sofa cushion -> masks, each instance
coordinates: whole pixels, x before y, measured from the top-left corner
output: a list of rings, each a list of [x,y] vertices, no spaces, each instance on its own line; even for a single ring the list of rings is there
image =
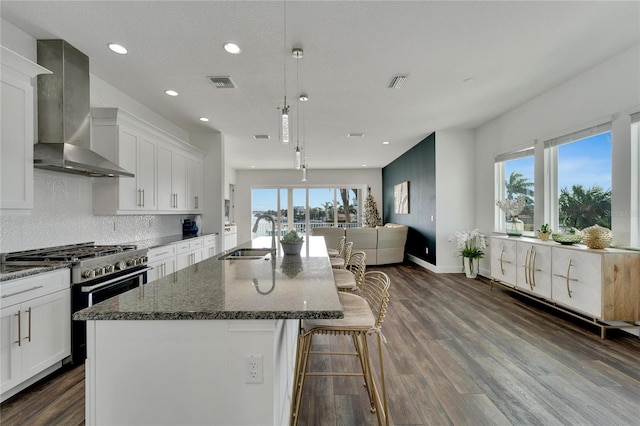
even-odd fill
[[[354,249],[376,249],[377,247],[378,234],[376,228],[347,228],[345,232],[346,240],[348,242],[352,240]]]

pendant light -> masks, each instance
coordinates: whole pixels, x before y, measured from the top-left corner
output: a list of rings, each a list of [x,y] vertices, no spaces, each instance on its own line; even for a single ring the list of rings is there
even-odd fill
[[[298,101],[296,105],[296,146],[294,152],[294,167],[296,170],[300,170],[302,165],[302,151],[300,145],[299,131],[300,123],[300,101]],[[296,60],[296,90],[299,94],[299,61],[304,55],[303,48],[292,48],[292,55]]]
[[[287,102],[286,91],[287,87],[286,58],[286,54],[283,62],[284,88],[284,99],[283,104],[281,108],[280,120],[279,125],[280,141],[285,145],[289,144],[290,139],[289,128],[289,106]],[[286,0],[284,0],[283,5],[284,14],[283,45],[286,50],[286,28],[287,24],[286,17]]]

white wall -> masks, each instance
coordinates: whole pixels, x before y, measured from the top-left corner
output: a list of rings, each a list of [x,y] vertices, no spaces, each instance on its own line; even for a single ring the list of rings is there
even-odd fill
[[[202,211],[203,226],[201,231],[207,233],[217,233],[222,236],[222,228],[224,224],[224,207],[222,203],[225,182],[224,177],[225,168],[223,135],[218,132],[208,132],[210,133],[190,134],[192,144],[204,152],[205,156],[203,159],[203,202]],[[219,240],[218,248],[222,246]]]
[[[476,198],[475,177],[475,164],[476,147],[474,141],[474,132],[469,130],[445,130],[436,132],[436,241],[437,255],[435,272],[461,272],[461,260],[456,249],[455,243],[449,242],[448,238],[456,231],[472,230],[476,227],[474,209],[469,207],[475,205]]]
[[[612,139],[613,147],[612,205],[613,213],[612,227],[615,243],[624,244],[628,239],[628,224],[630,220],[630,199],[628,178],[631,174],[630,143],[629,114],[640,109],[640,45],[632,48],[489,122],[476,129],[476,200],[475,204],[476,226],[489,235],[494,229],[494,155],[513,150],[528,141],[534,141],[538,146],[548,139],[575,131],[608,119],[613,121]],[[536,180],[542,175],[543,162],[541,156],[542,150],[538,148],[536,152]],[[488,275],[489,262],[487,257],[482,261],[481,268]],[[540,182],[536,182],[536,192],[539,187]]]
[[[301,172],[297,170],[236,170],[235,207],[235,215],[238,228],[238,243],[251,240],[251,190],[253,185],[260,187],[318,187],[336,186],[353,187],[357,185],[368,185],[371,189],[371,193],[380,206],[382,195],[382,172],[380,168],[364,169],[308,170],[308,183],[301,182]]]

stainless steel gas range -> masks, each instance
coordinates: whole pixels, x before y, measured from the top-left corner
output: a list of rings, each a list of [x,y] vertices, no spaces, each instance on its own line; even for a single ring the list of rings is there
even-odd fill
[[[1,262],[16,267],[20,266],[25,268],[59,263],[67,263],[71,265],[72,303],[71,310],[72,314],[80,310],[132,289],[143,286],[147,281],[147,273],[150,269],[147,265],[147,255],[148,249],[140,249],[133,245],[97,245],[91,241],[86,243],[7,253],[2,254]],[[72,321],[71,339],[72,363],[83,363],[86,357],[86,323],[81,321]]]

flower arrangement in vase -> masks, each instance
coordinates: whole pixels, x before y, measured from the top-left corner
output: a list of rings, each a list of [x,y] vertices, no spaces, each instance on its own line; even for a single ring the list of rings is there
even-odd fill
[[[449,239],[450,242],[455,241],[458,250],[463,262],[463,270],[468,278],[477,278],[479,259],[484,257],[485,251],[487,246],[486,240],[486,236],[477,229],[470,231],[456,231]]]
[[[524,224],[518,217],[526,205],[526,198],[522,196],[513,199],[497,200],[496,205],[506,214],[510,216],[510,220],[506,221],[506,232],[508,236],[518,237],[522,236],[524,229]]]
[[[287,233],[280,241],[283,251],[285,255],[297,255],[299,254],[304,241],[304,238],[298,235],[296,231],[292,230]]]

